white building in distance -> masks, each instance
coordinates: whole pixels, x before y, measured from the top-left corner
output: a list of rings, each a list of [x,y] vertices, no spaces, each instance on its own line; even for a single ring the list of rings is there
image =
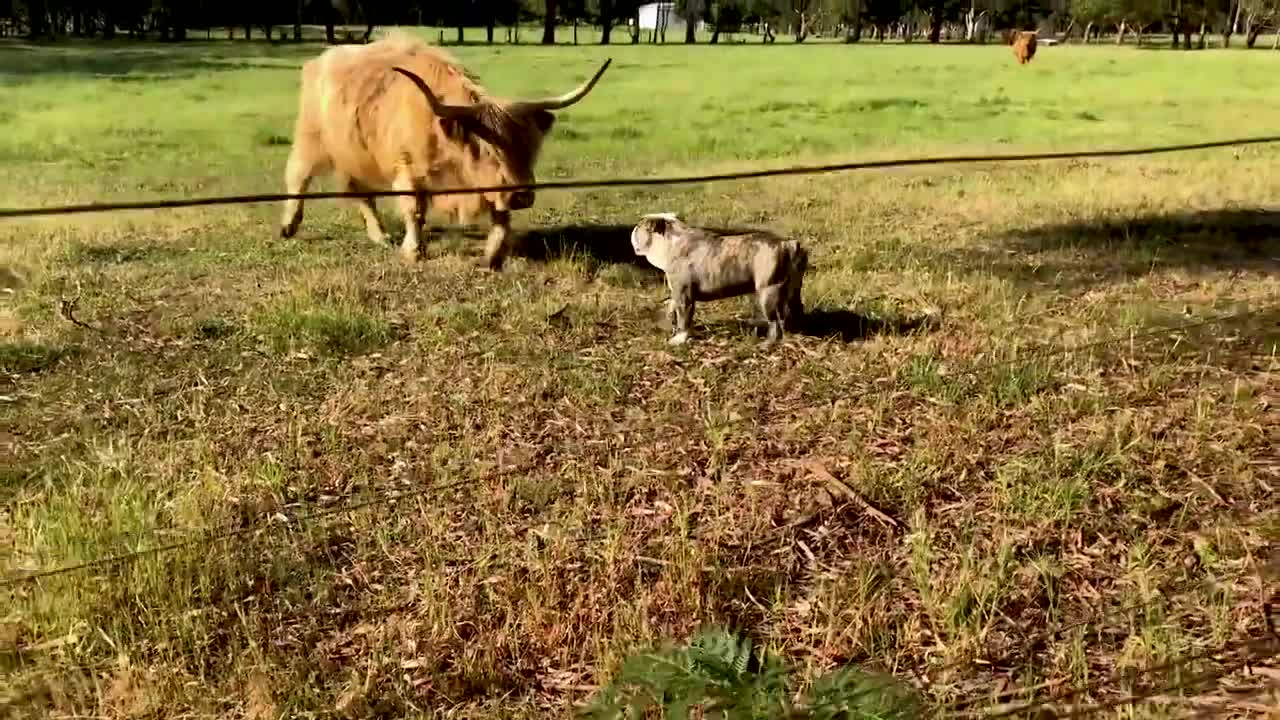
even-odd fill
[[[676,12],[675,2],[652,2],[640,6],[638,10],[639,26],[641,30],[654,30],[658,28],[661,20],[665,20],[665,27],[668,32],[683,32],[686,26],[686,20]],[[699,20],[695,27],[700,31],[705,29],[705,21]],[[697,2],[691,1],[690,5],[697,7]]]

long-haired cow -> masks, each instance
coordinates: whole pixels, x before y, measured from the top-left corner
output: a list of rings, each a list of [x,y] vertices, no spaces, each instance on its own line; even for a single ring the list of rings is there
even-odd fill
[[[590,80],[562,96],[532,100],[504,100],[489,96],[477,79],[448,54],[402,32],[366,45],[332,47],[303,65],[297,120],[285,176],[288,194],[304,193],[312,178],[332,172],[343,190],[353,192],[387,190],[416,192],[398,197],[406,229],[400,252],[405,261],[416,261],[427,206],[452,213],[463,223],[487,210],[493,224],[486,243],[486,256],[490,269],[500,270],[507,253],[511,211],[526,209],[534,204],[534,192],[527,190],[430,196],[430,189],[531,184],[541,145],[556,120],[552,112],[580,101],[593,87],[611,63],[608,59]],[[355,201],[371,240],[384,245],[388,240],[371,198]],[[293,237],[303,219],[302,201],[286,200],[280,230],[282,237]]]
[[[1038,31],[1015,31],[1013,35],[1013,51],[1019,65],[1029,63],[1034,56],[1036,51]]]

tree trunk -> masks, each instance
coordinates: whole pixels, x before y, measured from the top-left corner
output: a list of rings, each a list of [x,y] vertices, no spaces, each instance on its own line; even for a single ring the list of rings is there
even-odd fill
[[[491,16],[487,21],[486,28],[486,42],[491,45],[494,41],[494,32],[495,28],[493,20]]]
[[[1087,45],[1090,41],[1090,36],[1092,32],[1093,28],[1093,22],[1088,22],[1085,29],[1084,34],[1083,43]]]
[[[1254,23],[1247,26],[1246,43],[1246,47],[1250,49],[1254,48],[1258,37],[1263,29],[1263,25],[1260,23]]]
[[[687,17],[684,18],[686,28],[685,31],[685,44],[696,44],[696,26],[697,22],[696,18],[699,13],[695,8],[701,8],[696,0],[690,0],[686,4],[686,13]]]
[[[29,33],[32,38],[38,38],[44,36],[49,29],[47,15],[44,3],[44,0],[29,0],[27,4],[28,5],[29,25]]]
[[[76,11],[72,16],[73,29],[72,31],[75,36],[80,37],[84,37],[83,14]]]
[[[544,20],[544,27],[543,36],[541,42],[544,45],[554,45],[556,40],[555,36],[557,19],[557,0],[546,0],[546,8]]]
[[[631,40],[632,44],[639,44],[640,40],[640,13],[638,5],[633,14],[632,20],[633,24],[631,28]]]
[[[1239,10],[1239,3],[1235,0],[1229,3],[1226,15],[1226,23],[1222,32],[1222,40],[1224,48],[1229,48],[1234,29],[1234,26],[1237,21]]]
[[[944,9],[941,0],[935,0],[932,6],[930,16],[930,24],[929,41],[932,45],[940,43]]]
[[[332,44],[336,44],[336,38],[335,25],[331,15],[326,14],[325,24],[326,38],[327,43]]]
[[[247,40],[251,40],[252,30],[252,25],[247,23],[244,27],[245,39]]]
[[[1202,20],[1200,27],[1197,43],[1198,49],[1202,50],[1207,47],[1206,43],[1207,27],[1206,22]]]
[[[302,38],[302,24],[304,9],[304,0],[297,0],[296,4],[295,19],[293,29],[293,38],[294,42],[301,42]]]
[[[1115,41],[1117,45],[1123,45],[1128,28],[1126,21],[1121,21],[1119,25]]]
[[[601,44],[606,45],[610,44],[610,38],[613,27],[612,6],[611,0],[600,0],[600,20],[602,31]]]

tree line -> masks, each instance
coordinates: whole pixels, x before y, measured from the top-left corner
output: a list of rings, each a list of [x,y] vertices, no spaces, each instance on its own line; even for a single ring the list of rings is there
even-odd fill
[[[641,23],[644,0],[211,0],[0,0],[0,23],[36,39],[63,36],[112,38],[122,35],[182,42],[195,30],[226,32],[229,38],[261,36],[274,41],[302,41],[304,25],[323,25],[328,43],[368,41],[377,25],[424,25],[455,28],[460,43],[466,27],[485,27],[486,42],[494,43],[497,30],[505,29],[505,42],[519,42],[519,28],[534,22],[542,26],[541,43],[555,44],[557,27],[586,25],[599,29],[599,42],[666,42],[667,30],[683,34],[685,42],[694,43],[705,33],[712,44],[745,31],[770,44],[782,34],[799,43],[813,36],[835,36],[854,43],[868,37],[877,40],[985,42],[1017,29],[1034,29],[1091,42],[1106,33],[1122,43],[1131,35],[1141,45],[1144,35],[1154,32],[1171,33],[1174,47],[1205,47],[1207,34],[1220,34],[1224,46],[1240,33],[1251,48],[1262,33],[1275,30],[1280,22],[1280,0],[680,0],[657,6],[656,23]]]

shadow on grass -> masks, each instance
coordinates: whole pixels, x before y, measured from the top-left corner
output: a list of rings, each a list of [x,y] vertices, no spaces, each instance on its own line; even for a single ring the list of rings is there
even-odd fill
[[[909,316],[877,317],[846,309],[830,308],[808,308],[803,319],[798,322],[794,334],[823,338],[834,338],[848,343],[879,335],[905,335],[937,329],[941,325],[939,316],[928,314]]]
[[[511,254],[538,262],[547,262],[559,259],[584,258],[603,264],[626,264],[647,270],[656,276],[661,275],[661,271],[651,265],[643,258],[635,254],[629,241],[633,225],[571,225],[516,231],[518,247]],[[760,228],[709,226],[712,231],[721,234],[748,233]]]
[[[787,334],[825,339],[833,339],[841,342],[850,343],[881,335],[905,335],[936,330],[941,325],[940,318],[936,315],[923,313],[912,316],[901,315],[881,317],[844,308],[807,307],[805,314]],[[749,330],[759,337],[765,337],[767,328],[762,319],[756,317],[735,321],[740,330]]]
[[[512,255],[538,262],[580,258],[594,264],[632,266],[656,281],[663,273],[633,252],[630,243],[631,225],[602,225],[564,226],[521,231]],[[901,335],[934,328],[939,324],[936,316],[925,314],[911,317],[899,316],[882,317],[843,308],[809,307],[790,334],[837,339],[844,342],[852,342],[876,335],[888,334]],[[760,318],[739,320],[736,324],[740,330],[751,329],[762,337],[766,330]],[[714,227],[718,233],[746,232],[751,228],[733,227]]]
[[[1003,245],[944,254],[937,261],[948,266],[978,267],[1029,285],[1051,285],[1066,291],[1131,280],[1168,267],[1191,271],[1242,270],[1273,272],[1280,270],[1280,211],[1244,208],[1147,214],[1127,217],[1089,218],[1004,231],[991,237]]]
[[[635,254],[630,244],[631,225],[575,225],[531,229],[517,232],[516,244],[511,255],[542,263],[558,260],[581,258],[600,264],[612,265],[623,264],[646,270],[657,276],[662,275],[660,271]]]

